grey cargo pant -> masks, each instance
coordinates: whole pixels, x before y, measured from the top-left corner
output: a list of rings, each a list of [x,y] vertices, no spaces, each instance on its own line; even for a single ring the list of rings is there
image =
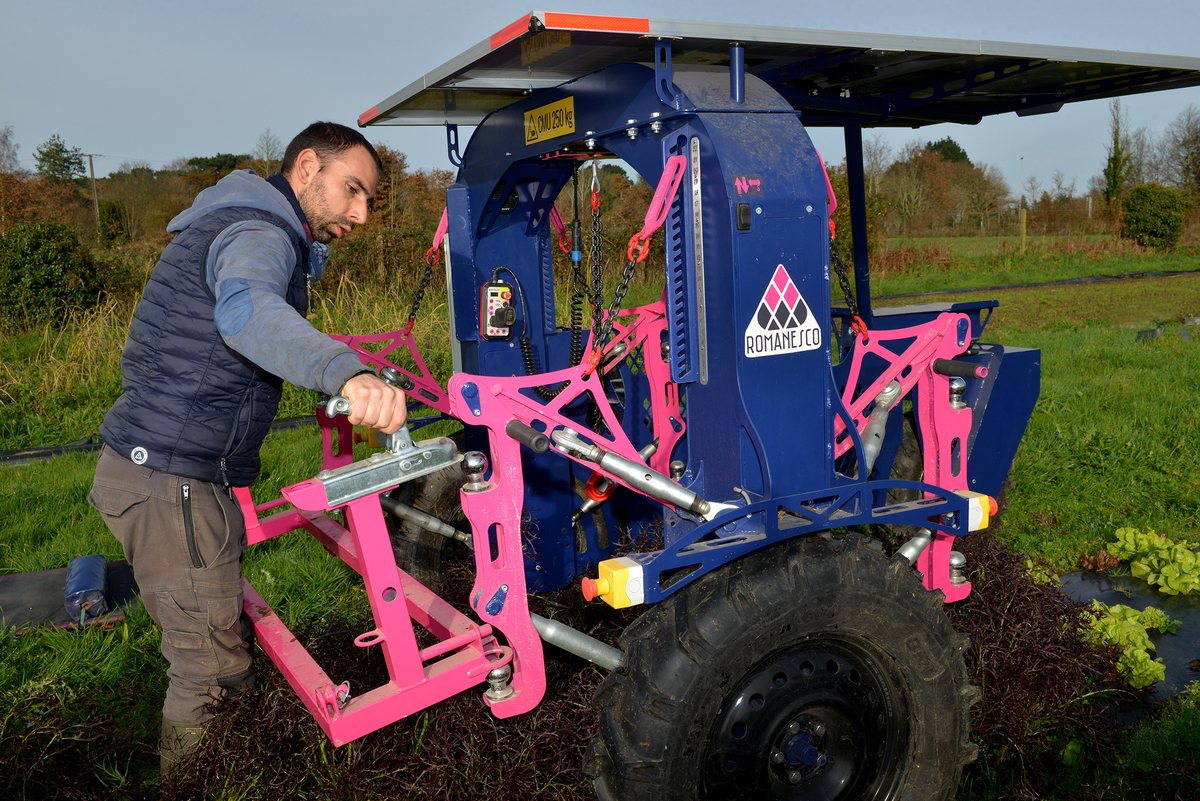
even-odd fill
[[[250,649],[251,628],[242,616],[242,564],[247,546],[245,522],[239,506],[220,485],[163,473],[135,464],[105,445],[100,455],[89,503],[100,512],[131,565],[145,605],[151,617],[163,628],[161,651],[169,663],[169,684],[163,709],[164,718],[186,724],[202,724],[213,716],[207,706],[254,686],[255,677]]]

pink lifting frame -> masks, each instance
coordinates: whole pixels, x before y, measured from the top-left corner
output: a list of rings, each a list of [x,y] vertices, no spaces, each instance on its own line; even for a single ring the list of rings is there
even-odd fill
[[[932,365],[936,359],[952,359],[966,350],[970,340],[970,318],[965,314],[942,313],[932,323],[894,330],[869,331],[869,341],[857,340],[843,400],[861,434],[867,423],[865,411],[887,384],[894,380],[900,381],[902,396],[915,386],[924,459],[924,482],[949,491],[967,490],[966,445],[973,421],[970,408],[952,409],[949,400],[949,377],[933,372]],[[922,553],[916,566],[923,574],[926,588],[943,590],[947,603],[968,597],[971,583],[951,584],[949,574],[949,561],[954,535],[934,529],[932,542]],[[889,365],[874,383],[851,400],[861,369],[863,359],[868,353],[882,359]],[[838,416],[835,420],[835,456],[839,456],[854,446],[844,421]],[[910,339],[914,340],[899,354],[884,345]]]
[[[250,583],[243,579],[244,608],[255,628],[257,639],[330,739],[337,747],[483,682],[491,670],[516,659],[512,648],[499,645],[489,624],[477,624],[396,566],[378,495],[368,495],[340,507],[346,514],[345,528],[328,515],[323,485],[313,479],[284,489],[282,498],[256,507],[247,488],[235,489],[246,519],[249,545],[301,528],[316,537],[332,555],[337,556],[362,575],[376,627],[355,640],[358,647],[381,646],[388,670],[390,682],[357,695],[347,683],[338,685],[317,664]],[[517,643],[528,675],[512,684],[518,691],[505,701],[489,702],[498,718],[527,712],[543,697],[545,684],[540,642],[529,643],[525,631],[508,640]],[[318,408],[325,449],[325,470],[352,462],[351,448],[332,448],[334,431],[339,445],[351,443],[352,429],[344,415],[330,419]],[[521,606],[528,629],[533,630],[525,603],[523,566],[518,551],[514,607]],[[437,638],[438,643],[422,649],[418,646],[413,620]],[[290,502],[295,507],[263,518],[259,515]],[[499,618],[507,625],[517,614]]]
[[[579,424],[562,415],[561,410],[583,394],[591,392],[611,437],[583,431],[591,442],[634,461],[645,464],[608,405],[598,372],[614,370],[619,359],[594,370],[586,359],[578,366],[530,377],[485,377],[459,374],[452,377],[448,390],[453,416],[488,429],[491,447],[501,468],[485,492],[463,494],[463,506],[475,532],[477,560],[481,576],[493,567],[479,557],[481,523],[499,521],[495,538],[511,547],[518,538],[508,534],[518,525],[523,493],[518,444],[504,432],[508,423],[514,419],[546,433],[560,427],[574,428]],[[618,334],[609,344],[607,353],[621,343],[628,344],[624,359],[640,345],[652,393],[653,434],[661,443],[648,464],[660,473],[669,462],[672,449],[685,430],[680,414],[677,387],[669,381],[669,368],[661,357],[660,334],[666,325],[665,302],[659,302],[619,313],[618,317],[638,316],[630,326],[613,325]],[[574,460],[618,484],[629,487],[626,482],[595,464],[554,448],[556,452]],[[532,387],[558,385],[567,382],[565,387],[553,400],[544,403],[536,399]],[[485,596],[496,586],[494,581],[475,588]],[[511,638],[508,628],[500,627]],[[629,488],[642,495],[641,489]]]
[[[373,335],[354,336],[338,335],[330,335],[333,339],[345,343],[358,353],[364,364],[372,364],[380,368],[392,367],[410,378],[414,384],[414,389],[408,393],[411,399],[416,400],[444,414],[449,412],[449,405],[444,392],[423,361],[411,334],[402,330]],[[388,356],[401,347],[407,349],[419,373],[414,373],[388,360]],[[367,343],[387,343],[380,349],[372,350],[364,346]]]
[[[236,490],[247,524],[249,545],[295,530],[306,530],[363,577],[376,628],[355,639],[357,647],[381,646],[388,669],[389,683],[354,696],[348,683],[337,685],[318,665],[249,582],[243,579],[244,605],[259,641],[335,746],[344,744],[483,682],[491,670],[510,663],[512,695],[501,701],[483,698],[499,718],[531,711],[545,695],[546,683],[543,648],[528,609],[521,532],[524,484],[518,443],[503,432],[509,420],[569,425],[557,411],[583,392],[592,391],[614,439],[605,445],[627,458],[642,460],[605,402],[599,377],[588,362],[571,369],[524,379],[495,379],[458,375],[451,379],[449,395],[441,390],[422,359],[408,330],[368,336],[334,336],[358,352],[364,363],[393,367],[414,381],[409,395],[438,411],[487,427],[494,461],[491,481],[461,492],[463,512],[472,525],[477,578],[471,592],[471,606],[484,622],[478,625],[396,566],[378,495],[368,495],[345,504],[346,527],[330,517],[323,485],[317,478],[283,489],[283,498],[256,507],[247,488]],[[615,320],[609,350],[624,343],[627,356],[640,346],[650,388],[654,435],[661,442],[649,464],[664,473],[672,450],[685,431],[677,391],[661,353],[661,335],[666,326],[665,299],[656,303],[618,313],[617,318],[635,318],[626,326]],[[323,470],[352,463],[353,429],[345,416],[328,417],[318,408],[323,444]],[[670,163],[645,219],[650,227],[655,208],[665,209],[677,186],[682,169]],[[570,380],[572,386],[546,408],[519,393],[519,389]],[[474,382],[486,388],[477,394],[478,414],[463,401],[462,387]],[[407,370],[387,358],[400,347],[407,348],[418,372]],[[418,648],[414,620],[440,641],[425,649]],[[294,507],[261,519],[260,514],[288,503]],[[501,631],[509,645],[501,646],[492,632]],[[601,373],[616,369],[616,362],[601,366]],[[383,343],[376,351],[365,345]]]

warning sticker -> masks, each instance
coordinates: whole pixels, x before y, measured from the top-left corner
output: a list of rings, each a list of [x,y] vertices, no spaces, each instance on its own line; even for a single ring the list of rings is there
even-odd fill
[[[785,354],[818,349],[822,344],[822,331],[809,307],[785,268],[779,264],[745,332],[745,356],[752,358]]]
[[[573,95],[552,103],[524,113],[524,123],[526,144],[530,145],[556,137],[575,132]]]

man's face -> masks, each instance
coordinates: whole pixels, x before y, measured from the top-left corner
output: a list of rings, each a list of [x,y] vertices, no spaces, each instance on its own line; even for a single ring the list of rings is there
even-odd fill
[[[357,225],[365,222],[368,214],[368,203],[375,195],[379,176],[374,160],[364,147],[355,146],[324,164],[297,196],[299,203],[307,218],[314,240],[327,244],[335,238],[342,239]]]

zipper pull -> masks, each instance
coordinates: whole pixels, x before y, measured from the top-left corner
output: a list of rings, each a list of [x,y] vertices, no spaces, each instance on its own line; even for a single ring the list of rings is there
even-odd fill
[[[231,499],[233,499],[233,495],[232,488],[227,478],[226,463],[226,457],[220,457],[219,466],[223,487]]]

